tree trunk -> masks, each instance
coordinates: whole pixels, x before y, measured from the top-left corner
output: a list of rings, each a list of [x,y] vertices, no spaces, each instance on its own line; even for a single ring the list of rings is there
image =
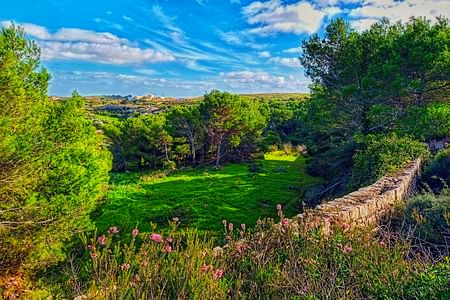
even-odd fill
[[[194,140],[191,140],[191,146],[192,158],[192,162],[194,166],[196,163],[196,153],[195,144]]]
[[[216,166],[219,166],[220,162],[221,154],[221,148],[222,144],[221,140],[218,144],[217,149],[216,164]]]

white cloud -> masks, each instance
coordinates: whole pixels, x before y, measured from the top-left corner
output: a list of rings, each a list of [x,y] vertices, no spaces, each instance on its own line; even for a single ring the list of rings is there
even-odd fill
[[[274,57],[269,60],[269,61],[277,64],[289,67],[300,67],[301,65],[298,59],[299,58],[294,58],[278,57]]]
[[[127,21],[131,22],[135,20],[134,19],[126,15],[123,15],[122,18]]]
[[[320,7],[334,6],[336,5],[343,4],[358,3],[362,1],[360,0],[315,0],[314,2]]]
[[[280,76],[274,75],[261,71],[254,72],[245,70],[246,71],[225,72],[220,73],[220,76],[223,82],[225,82],[227,88],[231,89],[238,92],[262,92],[260,91],[281,92],[305,91],[308,84],[309,80],[304,77],[287,76]]]
[[[370,28],[370,26],[380,20],[377,19],[369,18],[366,19],[362,19],[354,20],[350,21],[350,23],[351,27],[357,31],[361,32],[369,28]]]
[[[365,0],[361,6],[350,11],[349,17],[359,19],[352,22],[361,29],[362,29],[367,27],[369,23],[382,17],[386,17],[393,22],[400,21],[407,21],[411,16],[424,17],[434,20],[437,16],[442,15],[450,18],[450,1],[446,0],[406,0],[402,1],[390,0]]]
[[[231,31],[225,32],[218,30],[217,32],[219,36],[220,39],[231,45],[235,46],[246,47],[254,49],[262,49],[266,47],[268,46],[265,44],[261,44],[254,41],[252,39],[249,35],[244,32],[237,32]]]
[[[241,10],[248,23],[254,25],[258,25],[260,26],[249,30],[250,33],[265,35],[281,32],[300,34],[303,33],[314,33],[319,29],[326,14],[327,13],[316,8],[308,2],[302,1],[292,4],[283,5],[280,0],[272,0],[264,2],[255,1]]]
[[[45,27],[27,23],[18,25],[24,28],[25,32],[36,39],[38,44],[41,48],[42,58],[46,60],[60,59],[61,60],[77,60],[90,61],[108,64],[130,64],[153,63],[172,61],[175,60],[174,56],[167,52],[140,48],[132,44],[126,39],[120,38],[113,34],[106,32],[98,32],[74,28],[62,28],[51,34]],[[2,21],[1,26],[8,26],[10,21]]]
[[[80,42],[73,43],[45,41],[38,42],[42,50],[42,58],[45,60],[76,60],[91,61],[100,63],[121,65],[124,64],[132,64],[153,63],[173,61],[174,57],[170,54],[156,51],[151,49],[143,49],[123,44],[107,44]]]
[[[258,57],[263,58],[267,58],[271,57],[271,55],[269,51],[261,51],[263,52],[258,52]]]
[[[281,52],[286,53],[301,54],[303,51],[302,47],[300,45],[299,47],[295,47],[284,50]]]

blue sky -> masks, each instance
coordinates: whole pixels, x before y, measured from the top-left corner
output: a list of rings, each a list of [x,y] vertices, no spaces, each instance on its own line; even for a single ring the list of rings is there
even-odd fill
[[[300,42],[315,32],[321,33],[332,18],[342,17],[349,21],[357,30],[362,30],[385,15],[392,21],[406,20],[413,15],[433,19],[439,15],[450,16],[450,0],[346,0],[284,1],[280,0],[258,1],[230,0],[96,0],[60,1],[0,0],[0,26],[7,26],[12,21],[22,26],[31,38],[35,39],[42,49],[42,60],[53,76],[49,92],[53,95],[69,95],[74,88],[83,94],[152,94],[170,96],[196,96],[215,88],[239,93],[278,92],[306,92],[309,82],[296,58],[301,54]]]

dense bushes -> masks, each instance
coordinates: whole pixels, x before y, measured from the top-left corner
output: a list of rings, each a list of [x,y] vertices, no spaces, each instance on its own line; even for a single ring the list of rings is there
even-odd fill
[[[102,141],[91,121],[87,120],[83,105],[83,100],[76,94],[63,102],[52,102],[46,96],[49,76],[45,69],[39,69],[39,51],[35,44],[26,40],[22,30],[12,27],[3,29],[0,33],[0,201],[0,287],[7,276],[17,276],[22,280],[35,271],[61,261],[65,258],[64,250],[70,245],[70,241],[74,234],[93,227],[88,215],[104,192],[110,166],[110,155],[103,147]]]
[[[210,240],[200,239],[195,232],[180,232],[176,230],[177,220],[172,221],[172,229],[164,234],[155,233],[143,234],[136,231],[124,233],[112,226],[109,231],[85,240],[85,249],[83,253],[86,265],[86,271],[72,273],[70,296],[77,294],[99,299],[146,298],[158,299],[177,298],[242,299],[291,299],[316,298],[365,299],[369,298],[408,299],[423,295],[432,298],[449,292],[449,262],[445,261],[433,267],[426,258],[411,258],[408,241],[393,233],[381,231],[378,235],[365,231],[348,231],[348,226],[336,224],[332,236],[322,236],[319,230],[300,227],[283,217],[279,209],[282,222],[276,225],[272,219],[258,222],[254,231],[249,231],[244,224],[235,226],[224,221],[224,247],[214,247]],[[119,243],[120,235],[132,237],[130,244]]]
[[[399,137],[394,133],[389,135],[369,135],[363,138],[361,150],[357,150],[353,158],[354,162],[351,185],[356,187],[370,184],[386,174],[398,170],[406,163],[420,157],[425,157],[428,153],[427,147],[423,143],[415,141],[408,137]]]
[[[437,153],[433,160],[430,161],[426,166],[423,173],[422,180],[426,187],[430,189],[435,192],[439,192],[446,188],[450,186],[450,148],[448,149],[444,149]]]

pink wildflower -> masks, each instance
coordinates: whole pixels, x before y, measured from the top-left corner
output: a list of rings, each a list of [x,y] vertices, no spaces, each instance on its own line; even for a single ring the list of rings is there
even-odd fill
[[[124,271],[128,270],[130,268],[130,264],[126,263],[124,263],[120,265],[121,270]]]
[[[281,204],[277,204],[276,208],[279,213],[282,209],[282,208]]]
[[[240,237],[243,238],[244,238],[245,233],[243,232],[245,231],[240,231]]]
[[[224,272],[222,269],[216,269],[213,274],[213,278],[214,280],[218,280],[223,276]]]
[[[211,270],[212,268],[212,266],[210,265],[203,264],[201,268],[200,269],[201,272],[204,273],[205,273]]]
[[[135,237],[139,234],[139,230],[135,228],[135,229],[132,230],[132,236]]]
[[[349,230],[350,226],[348,223],[343,223],[341,226],[344,232],[347,232]]]
[[[169,243],[172,243],[173,241],[173,239],[169,237],[170,238],[168,238],[165,240]]]
[[[285,218],[283,218],[281,222],[284,227],[288,227],[289,225],[289,219]]]
[[[347,246],[345,246],[342,251],[347,254],[352,252],[353,250],[351,246],[349,245]]]
[[[234,227],[233,223],[229,223],[228,226],[229,231],[233,231]]]
[[[237,243],[236,244],[236,248],[237,252],[241,254],[245,249],[246,247],[244,243],[243,242],[239,242]]]
[[[387,244],[383,241],[380,241],[379,244],[380,246],[384,246]]]
[[[162,242],[162,240],[163,240],[161,235],[156,233],[152,233],[150,237],[152,240],[158,243]]]
[[[170,245],[166,245],[164,248],[164,252],[171,253],[172,251],[172,246]]]
[[[246,227],[246,224],[242,224],[240,225],[242,230],[245,231]]]
[[[227,235],[226,238],[227,241],[231,241],[232,240],[231,236]]]
[[[92,250],[93,249],[93,245],[89,244],[88,244],[86,248],[89,250]]]
[[[227,225],[227,221],[226,220],[222,220],[222,224],[226,227]]]
[[[106,236],[104,235],[100,236],[98,238],[98,243],[101,245],[105,245],[106,243]]]
[[[111,227],[110,227],[108,231],[110,234],[115,234],[119,232],[118,228],[115,226]]]
[[[96,258],[97,257],[97,253],[95,252],[91,252],[90,255],[92,258]]]

